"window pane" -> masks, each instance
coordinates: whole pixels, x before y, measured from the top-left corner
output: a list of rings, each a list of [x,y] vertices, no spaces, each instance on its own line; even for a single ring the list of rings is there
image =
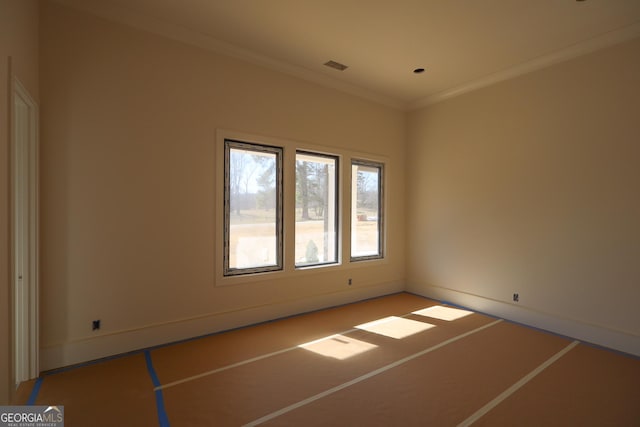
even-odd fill
[[[378,258],[382,258],[382,217],[382,172],[383,168],[382,164],[360,161],[352,161],[352,215],[351,238],[351,260]]]
[[[336,263],[338,255],[337,224],[337,167],[338,159],[335,157],[302,152],[296,152],[296,203],[295,258],[297,267],[332,263]]]
[[[281,230],[281,149],[226,140],[225,154],[225,275],[238,274],[281,269],[282,249]]]

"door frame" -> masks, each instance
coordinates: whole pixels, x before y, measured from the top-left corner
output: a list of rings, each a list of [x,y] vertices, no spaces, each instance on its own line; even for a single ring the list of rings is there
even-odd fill
[[[13,379],[16,386],[24,381],[35,378],[39,375],[39,197],[39,109],[37,104],[15,75],[11,74],[11,85],[10,98],[10,138],[11,202],[10,206],[11,252],[12,327],[13,365]]]

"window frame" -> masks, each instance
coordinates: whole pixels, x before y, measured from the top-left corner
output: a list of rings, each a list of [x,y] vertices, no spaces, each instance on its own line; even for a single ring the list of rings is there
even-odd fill
[[[367,160],[356,158],[352,158],[350,164],[351,186],[352,190],[351,199],[351,222],[349,231],[350,247],[350,262],[356,262],[372,260],[379,260],[385,258],[385,196],[384,192],[385,170],[385,163],[377,161]],[[378,253],[371,255],[353,256],[354,248],[353,241],[355,221],[357,221],[357,180],[354,193],[354,179],[357,179],[357,173],[354,177],[353,168],[355,165],[360,166],[378,168],[378,225],[377,229],[378,235]]]
[[[294,266],[296,270],[309,269],[333,265],[340,265],[342,256],[340,249],[341,245],[340,243],[342,234],[341,231],[341,223],[340,219],[341,215],[340,202],[341,184],[340,179],[341,169],[340,155],[332,154],[322,153],[304,149],[296,149],[294,162],[295,172],[295,186],[297,190],[297,158],[298,154],[316,157],[331,159],[335,161],[335,169],[334,174],[335,178],[334,191],[334,201],[335,205],[334,214],[335,233],[334,240],[334,244],[335,260],[328,262],[321,262],[309,264],[298,265],[295,259],[295,246],[294,249]],[[297,222],[295,219],[296,204],[294,200],[294,236],[297,236]]]
[[[282,271],[284,267],[284,258],[283,195],[283,176],[284,148],[261,143],[243,141],[232,138],[224,138],[224,178],[223,201],[224,208],[223,223],[223,277],[230,277],[260,273]],[[230,156],[232,148],[236,148],[251,151],[274,154],[276,159],[276,216],[275,220],[276,232],[276,263],[273,265],[243,268],[230,268],[230,218],[231,214],[230,193]]]

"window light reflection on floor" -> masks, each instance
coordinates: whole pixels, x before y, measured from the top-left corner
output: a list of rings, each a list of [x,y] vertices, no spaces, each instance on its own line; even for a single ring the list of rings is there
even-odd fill
[[[343,360],[376,348],[378,346],[343,335],[337,334],[299,345],[298,347],[324,356],[334,358],[339,360]]]
[[[419,321],[393,316],[385,318],[359,325],[355,328],[378,334],[397,339],[401,339],[436,326],[434,325]]]
[[[435,306],[412,312],[413,314],[439,319],[439,320],[452,321],[473,314],[473,312],[456,308],[437,305]]]

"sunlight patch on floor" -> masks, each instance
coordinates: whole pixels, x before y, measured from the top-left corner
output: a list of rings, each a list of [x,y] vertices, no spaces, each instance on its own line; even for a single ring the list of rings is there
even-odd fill
[[[456,308],[448,307],[438,305],[412,312],[413,314],[439,319],[439,320],[452,321],[473,314],[473,312]]]
[[[436,326],[434,325],[419,321],[393,316],[388,317],[356,326],[355,328],[378,334],[397,339],[401,339],[426,330]]]
[[[297,346],[299,347],[324,356],[342,360],[346,359],[373,349],[377,347],[377,345],[372,344],[346,336],[337,334]]]

